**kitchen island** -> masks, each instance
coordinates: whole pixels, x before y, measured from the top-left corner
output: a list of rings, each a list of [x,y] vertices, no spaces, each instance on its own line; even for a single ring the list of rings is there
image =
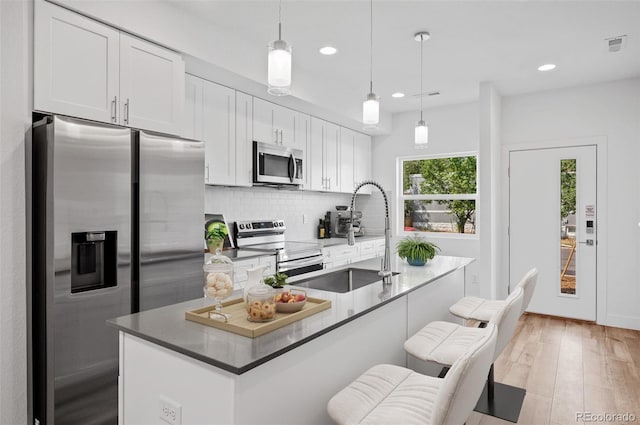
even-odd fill
[[[185,312],[210,304],[211,300],[199,299],[114,319],[108,322],[120,330],[120,424],[156,424],[163,415],[179,414],[182,424],[330,424],[325,405],[332,395],[374,364],[387,363],[408,366],[402,343],[411,335],[432,320],[453,320],[447,308],[464,295],[465,267],[474,260],[467,258],[438,256],[424,267],[412,267],[396,257],[392,260],[393,284],[384,286],[381,281],[344,293],[307,289],[308,296],[330,300],[332,308],[253,339],[185,320]],[[349,267],[376,270],[380,267],[379,259],[352,263]],[[290,279],[290,283],[309,278],[312,274]],[[241,296],[239,292],[229,299]]]

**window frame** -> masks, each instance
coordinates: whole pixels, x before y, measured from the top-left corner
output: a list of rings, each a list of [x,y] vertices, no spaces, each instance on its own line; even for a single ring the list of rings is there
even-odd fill
[[[412,235],[416,235],[431,238],[477,240],[480,236],[479,215],[480,190],[479,165],[480,156],[478,151],[466,151],[464,152],[443,153],[422,155],[416,155],[397,157],[396,168],[396,206],[395,233],[399,236],[404,237]],[[474,156],[476,159],[476,194],[417,194],[405,195],[403,185],[404,181],[404,161],[410,161],[464,157]],[[409,200],[474,200],[476,205],[475,214],[475,233],[471,234],[461,233],[435,232],[423,231],[413,231],[409,232],[404,230],[404,201]]]

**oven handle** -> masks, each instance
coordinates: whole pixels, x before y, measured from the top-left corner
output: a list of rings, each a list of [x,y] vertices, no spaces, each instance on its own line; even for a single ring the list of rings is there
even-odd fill
[[[324,260],[322,256],[316,256],[318,257],[306,258],[302,259],[283,262],[278,264],[278,271],[283,272],[288,271],[293,269],[316,265],[323,264],[323,260]]]

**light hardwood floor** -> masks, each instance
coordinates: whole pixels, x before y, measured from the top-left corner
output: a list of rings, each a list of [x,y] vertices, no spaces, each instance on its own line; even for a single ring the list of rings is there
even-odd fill
[[[635,414],[635,422],[618,421],[592,422],[611,424],[640,424],[640,332],[617,328],[607,327],[565,319],[526,314],[521,317],[513,338],[495,364],[495,381],[527,389],[526,395],[518,424],[536,425],[540,424],[565,425],[583,423],[582,419],[577,419],[577,412],[589,412],[593,414]],[[474,412],[468,420],[466,425],[504,425],[512,423]]]

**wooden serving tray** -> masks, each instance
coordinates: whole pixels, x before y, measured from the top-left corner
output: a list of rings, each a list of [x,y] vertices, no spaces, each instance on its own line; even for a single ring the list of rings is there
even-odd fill
[[[331,301],[312,297],[307,297],[307,301],[304,306],[300,311],[292,313],[276,313],[275,317],[272,321],[266,322],[252,322],[247,319],[247,313],[245,304],[242,298],[231,300],[223,303],[223,313],[231,314],[231,318],[227,321],[209,318],[209,312],[215,310],[215,305],[212,305],[185,312],[185,319],[216,328],[252,338],[260,336],[294,322],[330,308],[331,306]]]

